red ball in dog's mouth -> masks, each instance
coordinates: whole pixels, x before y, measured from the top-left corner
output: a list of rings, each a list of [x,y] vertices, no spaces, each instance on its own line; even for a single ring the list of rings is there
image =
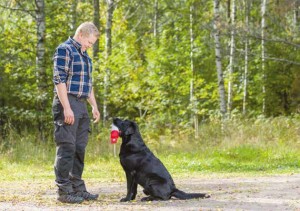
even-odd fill
[[[116,144],[119,137],[119,131],[118,127],[116,127],[113,123],[111,129],[110,138],[111,144]]]

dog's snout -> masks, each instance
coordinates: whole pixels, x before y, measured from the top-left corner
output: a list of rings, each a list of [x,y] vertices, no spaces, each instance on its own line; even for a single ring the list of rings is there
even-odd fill
[[[118,118],[116,117],[113,118],[113,123],[116,123],[118,120]]]
[[[117,126],[120,126],[123,121],[120,119],[116,117],[114,117],[113,120],[113,124]]]

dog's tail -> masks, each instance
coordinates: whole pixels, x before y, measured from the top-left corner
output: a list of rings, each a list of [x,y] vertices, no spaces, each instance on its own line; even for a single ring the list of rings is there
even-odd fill
[[[184,200],[198,198],[208,198],[211,196],[205,193],[186,193],[180,190],[176,189],[171,195],[172,196],[176,197],[176,198]]]

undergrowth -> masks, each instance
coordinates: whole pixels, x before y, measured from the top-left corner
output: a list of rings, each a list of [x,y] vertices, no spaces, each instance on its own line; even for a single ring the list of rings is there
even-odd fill
[[[153,152],[165,165],[174,177],[185,177],[198,174],[207,175],[218,173],[227,174],[225,173],[257,174],[300,173],[300,119],[296,117],[292,118],[282,117],[269,119],[254,119],[234,120],[223,122],[217,120],[200,124],[197,139],[189,127],[167,127],[161,128],[149,127],[146,123],[140,124],[140,128],[144,141]],[[55,143],[51,138],[46,142],[36,141],[36,134],[28,134],[24,133],[20,135],[12,131],[8,137],[1,141],[1,147],[0,173],[4,180],[18,180],[45,179],[54,178],[53,166],[55,154]],[[101,180],[120,181],[125,179],[124,173],[119,163],[118,154],[121,140],[114,146],[109,143],[110,127],[102,128],[97,127],[93,129],[87,148],[85,169],[83,177],[93,178]]]

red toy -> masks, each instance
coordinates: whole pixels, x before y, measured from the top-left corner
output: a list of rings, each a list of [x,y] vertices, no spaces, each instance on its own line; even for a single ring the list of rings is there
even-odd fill
[[[119,131],[118,127],[116,127],[113,123],[112,125],[111,132],[110,136],[111,144],[116,144],[119,137]]]

